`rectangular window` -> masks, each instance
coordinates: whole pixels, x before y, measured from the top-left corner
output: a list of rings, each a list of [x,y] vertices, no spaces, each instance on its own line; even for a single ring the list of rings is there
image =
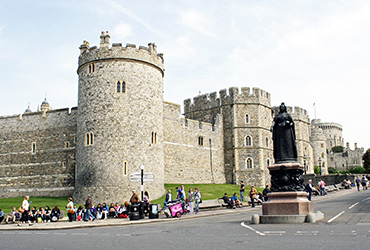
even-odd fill
[[[65,142],[65,148],[68,149],[70,145],[70,143],[69,142]]]

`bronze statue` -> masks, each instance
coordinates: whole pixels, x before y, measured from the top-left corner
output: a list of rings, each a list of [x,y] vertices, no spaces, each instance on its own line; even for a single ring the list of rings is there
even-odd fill
[[[287,113],[287,109],[284,103],[282,103],[278,114],[274,118],[272,129],[273,135],[273,151],[275,162],[275,164],[269,167],[271,178],[271,192],[300,191],[304,190],[303,180],[304,181],[302,176],[303,172],[302,168],[297,161],[297,154],[295,128],[294,122],[290,114]]]
[[[297,162],[297,150],[295,141],[296,139],[294,122],[290,114],[287,113],[287,108],[283,102],[280,106],[280,112],[275,116],[273,126],[273,150],[275,162],[277,164],[282,163],[293,162]]]

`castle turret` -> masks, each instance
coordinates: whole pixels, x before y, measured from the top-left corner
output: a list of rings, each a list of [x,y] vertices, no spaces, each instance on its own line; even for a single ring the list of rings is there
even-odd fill
[[[130,199],[132,189],[140,190],[140,168],[144,165],[145,188],[151,195],[153,199],[160,197],[164,191],[164,164],[163,141],[163,78],[164,74],[162,54],[156,54],[156,48],[154,44],[149,44],[149,48],[141,46],[137,49],[135,45],[129,44],[124,47],[119,43],[110,44],[108,32],[102,32],[100,48],[90,47],[88,42],[84,41],[80,48],[78,72],[79,80],[77,133],[76,178],[74,197],[77,202],[83,202],[87,195],[91,195],[93,200],[103,202],[117,201],[122,202]]]

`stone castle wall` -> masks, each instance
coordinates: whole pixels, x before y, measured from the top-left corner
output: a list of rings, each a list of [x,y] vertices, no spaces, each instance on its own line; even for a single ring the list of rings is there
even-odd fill
[[[80,47],[81,53],[79,60],[79,85],[77,131],[78,141],[77,145],[76,166],[77,171],[75,191],[73,196],[78,203],[85,200],[87,195],[91,195],[93,200],[104,202],[117,201],[122,202],[131,198],[131,190],[140,190],[140,184],[134,176],[141,173],[141,165],[145,167],[144,174],[149,177],[145,179],[145,188],[149,193],[152,200],[158,198],[164,194],[163,119],[163,57],[157,54],[155,44],[149,44],[149,48],[139,47],[139,49],[132,45],[128,45],[124,48],[119,44],[114,44],[110,47],[108,34],[102,33],[100,48],[89,48],[88,43],[84,42]],[[93,134],[94,143],[86,144],[87,136]]]
[[[165,171],[165,183],[213,183],[225,183],[225,174],[224,165],[222,120],[220,115],[217,116],[214,125],[205,122],[201,122],[181,117],[180,105],[165,102],[164,107],[164,139]]]
[[[0,117],[0,197],[15,197],[27,195],[40,196],[63,196],[72,195],[74,188],[75,166],[76,108],[73,108],[70,113],[69,109],[63,109],[44,112],[37,112],[29,113],[17,116]]]
[[[271,122],[270,94],[258,88],[236,88],[234,87],[227,90],[222,90],[217,94],[216,92],[199,96],[192,99],[188,99],[184,101],[184,106],[185,116],[190,119],[198,120],[213,123],[217,114],[222,114],[223,119],[225,167],[226,181],[229,183],[237,183],[241,180],[248,184],[253,184],[257,186],[264,186],[269,180],[267,165],[272,160],[272,153],[271,134],[270,130]],[[247,135],[252,139],[250,145],[245,144]],[[252,164],[247,166],[248,158]],[[266,144],[266,137],[269,142]]]

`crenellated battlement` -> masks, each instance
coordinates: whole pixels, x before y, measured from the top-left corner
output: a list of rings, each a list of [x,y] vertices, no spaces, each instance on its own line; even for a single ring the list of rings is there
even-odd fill
[[[228,89],[223,89],[218,92],[214,92],[200,95],[191,99],[185,99],[184,104],[185,113],[198,110],[203,110],[208,109],[219,108],[224,105],[238,104],[243,103],[249,104],[253,103],[265,105],[269,107],[271,100],[270,93],[267,92],[258,88],[254,88],[244,87],[240,88],[232,87]]]
[[[25,126],[29,125],[34,122],[40,122],[40,123],[47,119],[48,123],[55,122],[57,125],[60,121],[65,120],[69,120],[71,116],[72,117],[76,117],[77,115],[77,107],[70,108],[72,109],[67,108],[51,110],[44,112],[39,111],[37,112],[31,112],[17,115],[7,116],[0,116],[0,129],[3,122],[5,126],[9,126],[11,124],[17,124],[17,122],[20,122],[25,124]]]
[[[289,106],[287,106],[287,112],[292,116],[294,120],[301,120],[307,122],[309,122],[309,118],[307,110],[304,109],[300,107],[294,106],[295,107]],[[275,116],[279,111],[279,106],[275,106],[272,109]]]
[[[88,63],[93,62],[104,60],[115,59],[133,60],[148,63],[153,65],[159,68],[163,73],[164,67],[164,61],[163,54],[157,52],[157,46],[153,43],[149,43],[148,47],[140,46],[137,49],[135,44],[127,44],[124,48],[121,43],[113,43],[110,48],[110,37],[108,31],[106,32],[102,32],[100,45],[100,49],[96,46],[90,47],[89,42],[83,41],[82,45],[79,47],[80,51],[78,72],[82,67]]]

